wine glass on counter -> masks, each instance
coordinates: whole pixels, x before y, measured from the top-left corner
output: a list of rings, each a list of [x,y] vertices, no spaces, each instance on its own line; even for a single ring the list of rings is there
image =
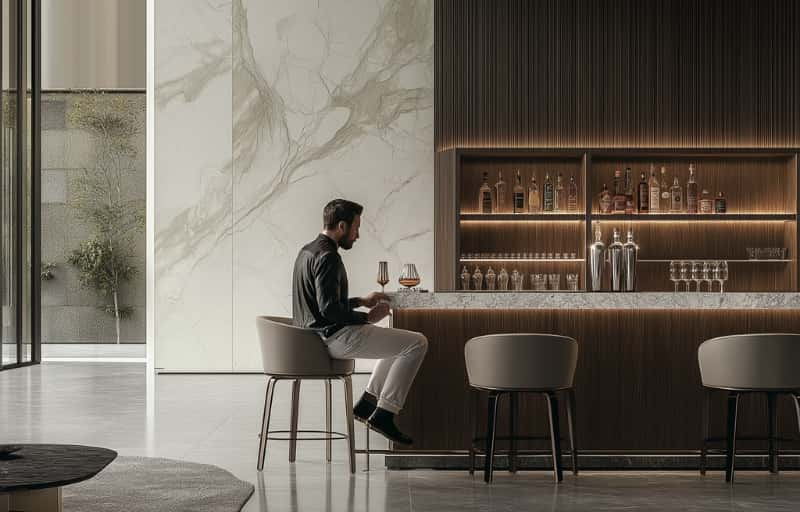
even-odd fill
[[[404,264],[398,281],[400,285],[404,286],[409,289],[420,284],[420,277],[414,264]]]
[[[377,282],[381,287],[381,292],[384,293],[385,285],[389,283],[388,268],[388,262],[384,261],[379,261],[378,265]]]

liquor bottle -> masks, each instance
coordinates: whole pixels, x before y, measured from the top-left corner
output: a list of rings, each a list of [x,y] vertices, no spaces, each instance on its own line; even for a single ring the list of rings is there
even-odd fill
[[[634,193],[634,186],[632,180],[631,169],[626,167],[625,174],[625,214],[632,214],[635,212],[636,208]]]
[[[486,285],[486,289],[494,291],[495,289],[496,275],[494,271],[490,265],[485,276]]]
[[[618,228],[614,228],[613,235],[613,242],[609,245],[608,249],[611,266],[611,287],[612,291],[621,291],[623,274],[623,245],[620,239],[620,232]]]
[[[599,225],[597,225],[595,231],[595,241],[590,245],[589,252],[591,287],[592,291],[600,291],[602,287],[603,270],[605,262],[605,253],[606,247],[602,240],[602,233]]]
[[[629,228],[627,234],[627,240],[623,245],[622,249],[623,271],[623,291],[630,292],[635,291],[636,283],[636,267],[638,248],[633,239],[633,232],[632,228]]]
[[[640,181],[638,187],[638,212],[641,214],[645,214],[649,212],[649,189],[645,173],[641,171],[640,177]]]
[[[650,169],[649,192],[649,213],[656,213],[660,211],[661,188],[656,175],[655,167],[651,163]]]
[[[621,214],[625,213],[625,208],[626,200],[623,186],[621,170],[615,170],[614,177],[614,195],[612,201],[613,205],[612,210],[614,214]]]
[[[694,165],[690,163],[689,170],[689,176],[686,187],[686,209],[688,214],[696,214],[698,211],[698,186],[695,180],[694,169]]]
[[[727,212],[727,202],[723,192],[719,192],[715,200],[715,213],[719,214],[723,214]]]
[[[664,212],[668,212],[671,204],[671,192],[669,183],[667,179],[666,169],[663,165],[660,170],[661,178],[661,193],[660,210]]]
[[[509,275],[504,267],[502,267],[497,277],[497,286],[499,290],[508,290]]]
[[[545,177],[543,197],[544,211],[547,212],[554,212],[554,186],[550,178],[549,173],[547,173]]]
[[[479,266],[476,266],[475,270],[472,276],[473,286],[475,290],[482,290],[483,276]]]
[[[671,196],[670,211],[674,213],[679,213],[683,211],[682,190],[679,184],[678,176],[675,176],[671,190]]]
[[[602,186],[602,189],[599,196],[599,204],[600,212],[604,214],[611,213],[612,209],[613,201],[611,194],[605,182]]]
[[[567,194],[567,210],[570,212],[578,212],[578,189],[576,181],[574,175],[570,177],[570,181],[568,185]]]
[[[564,212],[566,209],[566,193],[565,188],[563,184],[563,177],[561,173],[558,173],[556,180],[554,200],[554,210],[558,212]]]
[[[502,175],[502,171],[498,171],[498,181],[495,185],[496,193],[496,205],[495,213],[506,213],[506,184],[503,179]]]
[[[483,172],[483,182],[480,188],[479,195],[479,200],[478,204],[479,212],[483,214],[491,214],[493,210],[493,205],[492,192],[490,187],[488,184],[488,172]]]
[[[513,209],[514,213],[525,213],[525,190],[521,182],[520,170],[516,170],[516,181],[515,185],[513,189]]]
[[[541,203],[541,199],[538,186],[536,180],[535,176],[532,176],[528,191],[529,213],[536,213],[540,212],[542,207]]]
[[[700,206],[699,210],[701,214],[710,214],[714,212],[713,200],[710,196],[709,191],[703,188],[702,195],[700,201]]]
[[[470,290],[471,275],[467,268],[467,265],[463,266],[461,274],[460,274],[462,290]]]

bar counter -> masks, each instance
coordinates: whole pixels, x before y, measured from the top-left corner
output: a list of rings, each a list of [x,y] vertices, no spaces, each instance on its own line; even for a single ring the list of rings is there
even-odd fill
[[[696,454],[700,447],[703,394],[697,361],[697,347],[706,339],[729,334],[760,332],[800,332],[800,293],[664,293],[508,292],[445,292],[429,293],[400,291],[391,295],[393,327],[423,332],[429,340],[429,351],[397,422],[415,439],[410,448],[395,446],[394,451],[437,452],[468,450],[475,421],[481,434],[485,430],[486,394],[472,391],[468,385],[463,354],[464,343],[472,337],[491,333],[528,332],[552,333],[571,336],[579,342],[579,356],[574,383],[577,397],[577,436],[579,448],[584,454],[619,455],[668,454],[655,465],[672,467],[669,458]],[[516,431],[522,435],[545,436],[547,432],[547,414],[542,396],[533,394],[521,396]],[[742,436],[765,436],[767,421],[766,397],[748,394],[741,401],[739,423]],[[784,435],[797,434],[796,413],[790,399],[778,398],[779,432]],[[710,409],[711,436],[723,436],[725,411],[724,392],[713,393]],[[418,457],[416,462],[399,464],[390,456],[386,463],[391,467],[453,467],[447,463]],[[498,433],[508,432],[508,402],[502,399],[498,419]],[[521,443],[521,448],[535,449],[547,447],[542,443]],[[763,443],[742,443],[742,449],[761,448]],[[620,463],[604,462],[611,467],[626,466],[625,458]],[[567,422],[562,409],[562,426]]]

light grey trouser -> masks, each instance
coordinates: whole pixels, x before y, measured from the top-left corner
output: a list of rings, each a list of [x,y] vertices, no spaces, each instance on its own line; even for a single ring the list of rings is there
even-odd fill
[[[428,341],[421,333],[399,329],[379,327],[371,324],[345,326],[325,340],[330,356],[336,359],[378,359],[366,389],[367,392],[378,398],[378,406],[393,413],[399,412],[402,408],[409,390],[427,351]]]

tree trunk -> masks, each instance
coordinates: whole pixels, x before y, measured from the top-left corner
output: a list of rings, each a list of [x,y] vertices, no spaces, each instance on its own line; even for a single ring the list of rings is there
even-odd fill
[[[116,329],[116,341],[119,346],[120,343],[120,317],[119,313],[118,294],[115,290],[113,294],[114,302],[115,313]]]

